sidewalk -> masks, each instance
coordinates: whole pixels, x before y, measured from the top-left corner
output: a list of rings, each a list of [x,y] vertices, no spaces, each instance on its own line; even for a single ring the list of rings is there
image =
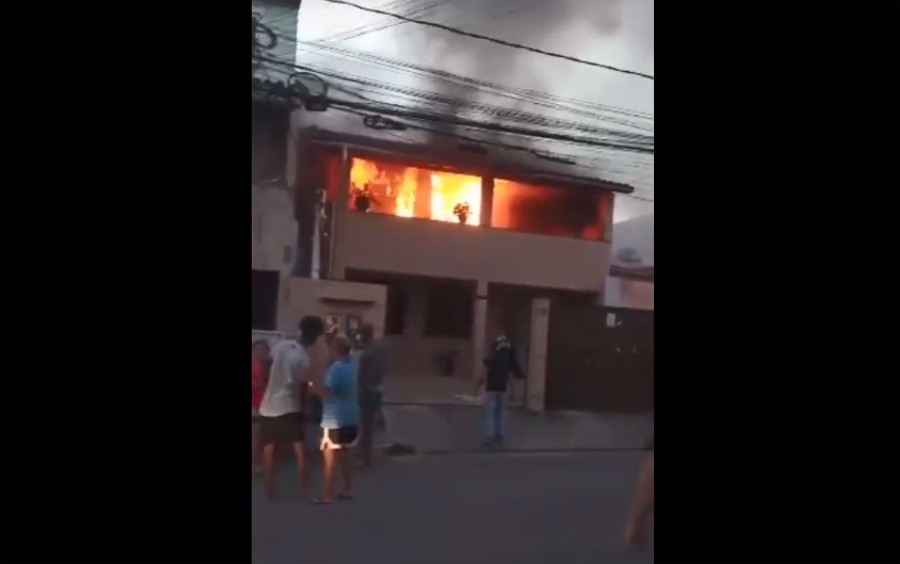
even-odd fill
[[[653,416],[649,414],[602,414],[566,411],[532,414],[519,409],[510,409],[507,415],[507,431],[504,447],[506,451],[620,450],[642,449],[648,437],[653,436]],[[410,445],[419,453],[444,453],[482,451],[482,412],[480,405],[433,405],[385,404],[384,409],[387,430],[379,442]]]
[[[470,406],[478,404],[482,399],[472,396],[476,393],[474,381],[458,378],[446,378],[431,376],[396,376],[392,375],[385,389],[384,403],[389,404],[422,405],[443,405]],[[525,386],[523,381],[510,380],[510,385],[512,389],[509,398],[510,404],[516,406],[521,405],[525,392]]]
[[[466,394],[472,394],[474,389],[474,382],[452,377],[422,376],[397,376],[391,375],[385,388],[384,402],[388,404],[460,405],[466,405],[466,401],[459,396]]]

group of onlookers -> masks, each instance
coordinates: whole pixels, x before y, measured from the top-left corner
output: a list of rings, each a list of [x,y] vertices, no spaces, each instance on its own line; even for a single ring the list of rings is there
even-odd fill
[[[275,500],[278,494],[275,477],[277,450],[290,450],[296,458],[300,491],[305,495],[311,493],[304,432],[312,419],[321,429],[319,444],[323,459],[322,494],[311,499],[316,503],[329,505],[336,499],[348,500],[353,497],[353,473],[355,465],[368,466],[372,461],[373,439],[380,421],[386,363],[385,351],[375,339],[373,327],[367,324],[362,326],[358,336],[359,352],[354,356],[351,338],[326,329],[321,317],[307,316],[300,321],[298,337],[282,340],[270,349],[265,341],[257,341],[252,344],[253,474],[262,473],[269,499]],[[484,439],[487,446],[499,445],[504,440],[506,399],[510,378],[525,378],[513,348],[505,335],[495,340],[485,361],[485,373],[476,383],[477,391],[485,386]],[[644,546],[653,535],[654,467],[652,454],[641,469],[626,527],[625,542],[632,547]],[[319,383],[311,372],[311,350],[322,338],[329,351],[328,368]],[[351,459],[352,448],[360,446],[358,460]],[[340,488],[336,491],[335,477],[339,470],[341,477]]]
[[[323,461],[322,491],[312,501],[322,504],[330,504],[336,499],[352,499],[354,465],[369,465],[372,461],[373,436],[380,414],[384,373],[384,356],[380,346],[375,340],[372,325],[363,325],[358,338],[362,347],[356,360],[350,338],[335,331],[327,331],[322,318],[307,315],[299,323],[300,335],[282,340],[270,348],[263,340],[252,344],[252,396],[253,422],[252,441],[254,473],[262,475],[269,499],[277,499],[276,465],[278,452],[291,451],[297,461],[299,488],[305,497],[311,492],[304,431],[314,422],[320,427],[319,447]],[[317,378],[311,369],[313,351],[322,339],[328,350],[328,366],[323,378]],[[359,461],[352,459],[351,452],[358,442],[361,447]],[[340,488],[336,491],[335,479],[339,471],[341,478]]]

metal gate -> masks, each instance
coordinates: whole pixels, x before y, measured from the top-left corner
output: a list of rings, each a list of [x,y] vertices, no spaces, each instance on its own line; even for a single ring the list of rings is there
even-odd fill
[[[549,409],[571,409],[604,412],[631,413],[648,413],[653,411],[653,312],[593,306],[568,307],[555,304],[550,308],[546,373],[546,404]]]

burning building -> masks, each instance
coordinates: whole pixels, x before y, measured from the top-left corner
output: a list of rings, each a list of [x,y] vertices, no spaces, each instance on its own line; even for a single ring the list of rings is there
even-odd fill
[[[572,174],[574,167],[521,152],[448,141],[445,145],[407,143],[305,127],[298,132],[290,153],[296,216],[295,269],[279,301],[287,303],[278,314],[278,328],[291,329],[299,316],[314,311],[349,325],[368,319],[376,325],[391,353],[391,373],[414,377],[438,374],[468,379],[477,374],[486,344],[499,333],[506,333],[518,347],[524,365],[541,362],[540,336],[536,332],[543,302],[596,303],[609,268],[614,194],[631,192],[631,187]],[[310,280],[332,281],[335,291],[311,290]]]

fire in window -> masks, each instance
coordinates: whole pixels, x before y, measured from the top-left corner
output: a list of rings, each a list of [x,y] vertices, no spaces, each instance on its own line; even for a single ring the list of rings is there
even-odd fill
[[[377,163],[366,159],[354,158],[351,166],[349,208],[362,212],[379,213],[404,217],[411,217],[476,226],[480,224],[481,217],[482,189],[481,177],[410,167],[389,163]]]

